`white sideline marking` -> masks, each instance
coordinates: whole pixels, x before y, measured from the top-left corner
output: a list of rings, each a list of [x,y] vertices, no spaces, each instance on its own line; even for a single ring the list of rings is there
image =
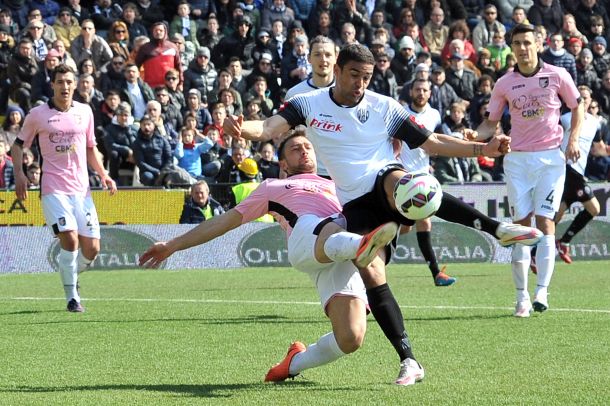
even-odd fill
[[[314,305],[319,306],[320,302],[298,301],[282,301],[260,300],[236,300],[214,299],[169,299],[147,298],[84,298],[83,301],[114,302],[112,301],[153,303],[158,302],[180,303],[225,304],[252,304],[275,305]],[[406,309],[412,309],[425,310],[429,309],[440,310],[514,310],[514,307],[474,306],[458,306],[442,305],[434,306],[428,305],[424,306],[410,305],[401,305],[400,307]],[[587,309],[565,308],[551,308],[547,311],[583,313],[589,313],[610,314],[610,309]],[[36,297],[0,297],[0,301],[46,301],[65,300],[64,298]]]

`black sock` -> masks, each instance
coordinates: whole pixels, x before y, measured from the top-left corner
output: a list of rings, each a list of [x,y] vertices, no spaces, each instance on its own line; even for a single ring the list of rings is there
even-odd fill
[[[594,217],[586,210],[582,210],[574,219],[572,223],[571,223],[569,227],[561,238],[560,241],[564,243],[569,244],[572,238],[586,226]]]
[[[496,229],[500,223],[483,214],[471,206],[451,195],[445,192],[443,194],[442,203],[435,215],[440,218],[447,221],[460,224],[486,232],[496,238]]]
[[[431,240],[431,233],[428,231],[418,231],[416,234],[419,247],[425,259],[432,274],[433,278],[436,278],[440,271],[437,261],[436,256],[433,250]]]
[[[387,338],[390,342],[399,356],[401,361],[407,358],[415,359],[411,347],[404,325],[403,316],[398,304],[391,291],[387,283],[373,288],[367,289],[367,295],[371,311],[377,322]]]

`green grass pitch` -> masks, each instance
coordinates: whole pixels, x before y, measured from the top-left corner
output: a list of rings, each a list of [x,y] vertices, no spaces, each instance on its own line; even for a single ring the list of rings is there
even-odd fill
[[[549,298],[551,310],[525,320],[512,317],[514,293],[509,265],[485,264],[450,265],[448,273],[459,278],[456,286],[436,288],[425,266],[390,266],[388,276],[391,287],[402,307],[416,356],[426,369],[424,382],[408,388],[391,385],[398,371],[398,359],[371,316],[363,349],[332,364],[306,372],[294,380],[279,384],[262,384],[262,379],[269,367],[281,359],[292,339],[311,343],[331,328],[317,301],[317,296],[307,276],[289,268],[257,268],[227,270],[87,272],[81,278],[83,302],[88,312],[81,314],[67,314],[58,274],[0,275],[0,405],[130,404],[153,405],[209,404],[252,405],[610,405],[610,262],[577,262],[569,266],[558,262]],[[536,280],[530,275],[530,292]]]

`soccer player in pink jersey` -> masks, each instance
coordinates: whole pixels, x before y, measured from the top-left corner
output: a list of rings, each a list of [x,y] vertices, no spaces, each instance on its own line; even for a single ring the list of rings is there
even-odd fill
[[[157,242],[140,257],[140,266],[155,267],[175,252],[208,242],[242,225],[268,213],[276,218],[287,235],[289,261],[297,269],[308,274],[316,286],[324,309],[332,324],[333,331],[324,335],[314,344],[307,346],[299,342],[292,343],[283,361],[271,368],[264,379],[269,382],[278,382],[297,375],[304,370],[326,364],[355,351],[362,345],[366,329],[367,298],[364,284],[357,269],[350,260],[354,259],[356,266],[367,266],[376,255],[378,250],[386,246],[397,235],[398,225],[392,222],[386,223],[364,236],[343,231],[344,222],[333,182],[316,175],[316,159],[312,145],[302,133],[295,132],[282,141],[278,149],[281,169],[289,176],[284,179],[267,179],[244,200],[234,208],[205,222],[186,233],[167,242]],[[423,368],[417,380],[423,379]]]
[[[512,270],[517,302],[514,315],[518,317],[529,317],[532,311],[543,312],[548,309],[548,289],[554,269],[555,257],[555,226],[553,219],[559,208],[564,186],[566,160],[576,162],[580,155],[578,139],[584,118],[584,108],[578,91],[570,75],[565,69],[544,63],[538,56],[534,26],[527,24],[518,24],[511,30],[511,48],[517,59],[516,69],[500,78],[493,89],[485,120],[478,129],[477,139],[486,139],[494,135],[504,110],[507,105],[511,119],[511,151],[504,159],[504,170],[506,175],[509,201],[515,223],[531,226],[533,215],[537,226],[544,235],[538,243],[536,258],[538,270],[534,301],[532,305],[527,287],[527,279],[531,256],[529,247],[517,243],[512,250]],[[563,137],[563,130],[559,123],[562,101],[571,111],[571,128],[564,154],[560,148]]]
[[[23,147],[29,147],[34,142],[38,143],[42,160],[41,193],[42,206],[46,222],[60,241],[60,252],[57,259],[67,302],[67,310],[71,312],[83,312],[77,285],[79,271],[85,270],[94,260],[100,250],[100,229],[97,213],[90,193],[88,173],[88,164],[100,175],[102,186],[109,189],[112,195],[116,192],[116,184],[105,171],[97,149],[94,134],[93,114],[89,106],[72,100],[77,83],[75,74],[70,67],[60,64],[51,74],[53,97],[49,102],[32,109],[25,118],[24,124],[12,148],[12,155],[15,163],[16,189],[17,198],[21,200],[27,199],[27,176],[23,173],[21,160]]]

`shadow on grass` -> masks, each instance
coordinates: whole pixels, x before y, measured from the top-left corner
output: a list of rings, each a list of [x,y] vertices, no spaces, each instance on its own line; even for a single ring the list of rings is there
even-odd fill
[[[0,393],[55,393],[64,392],[68,393],[81,392],[110,391],[144,391],[168,393],[172,393],[194,397],[213,398],[229,398],[233,396],[232,392],[253,389],[258,389],[268,385],[261,383],[238,383],[234,384],[205,384],[197,385],[171,384],[141,385],[92,385],[72,386],[42,387],[28,386],[19,386],[12,388],[0,388]],[[279,384],[272,384],[268,387],[284,387],[292,389],[305,389],[318,385],[308,381],[292,381]]]
[[[426,322],[445,321],[453,321],[476,320],[490,320],[509,319],[507,318],[513,319],[514,317],[511,313],[505,313],[507,314],[487,315],[453,315],[449,316],[427,317],[405,317],[405,322],[414,321]]]
[[[65,310],[62,310],[59,309],[55,310],[23,310],[11,312],[0,312],[0,316],[7,315],[30,315],[34,314],[51,313],[65,313]]]

